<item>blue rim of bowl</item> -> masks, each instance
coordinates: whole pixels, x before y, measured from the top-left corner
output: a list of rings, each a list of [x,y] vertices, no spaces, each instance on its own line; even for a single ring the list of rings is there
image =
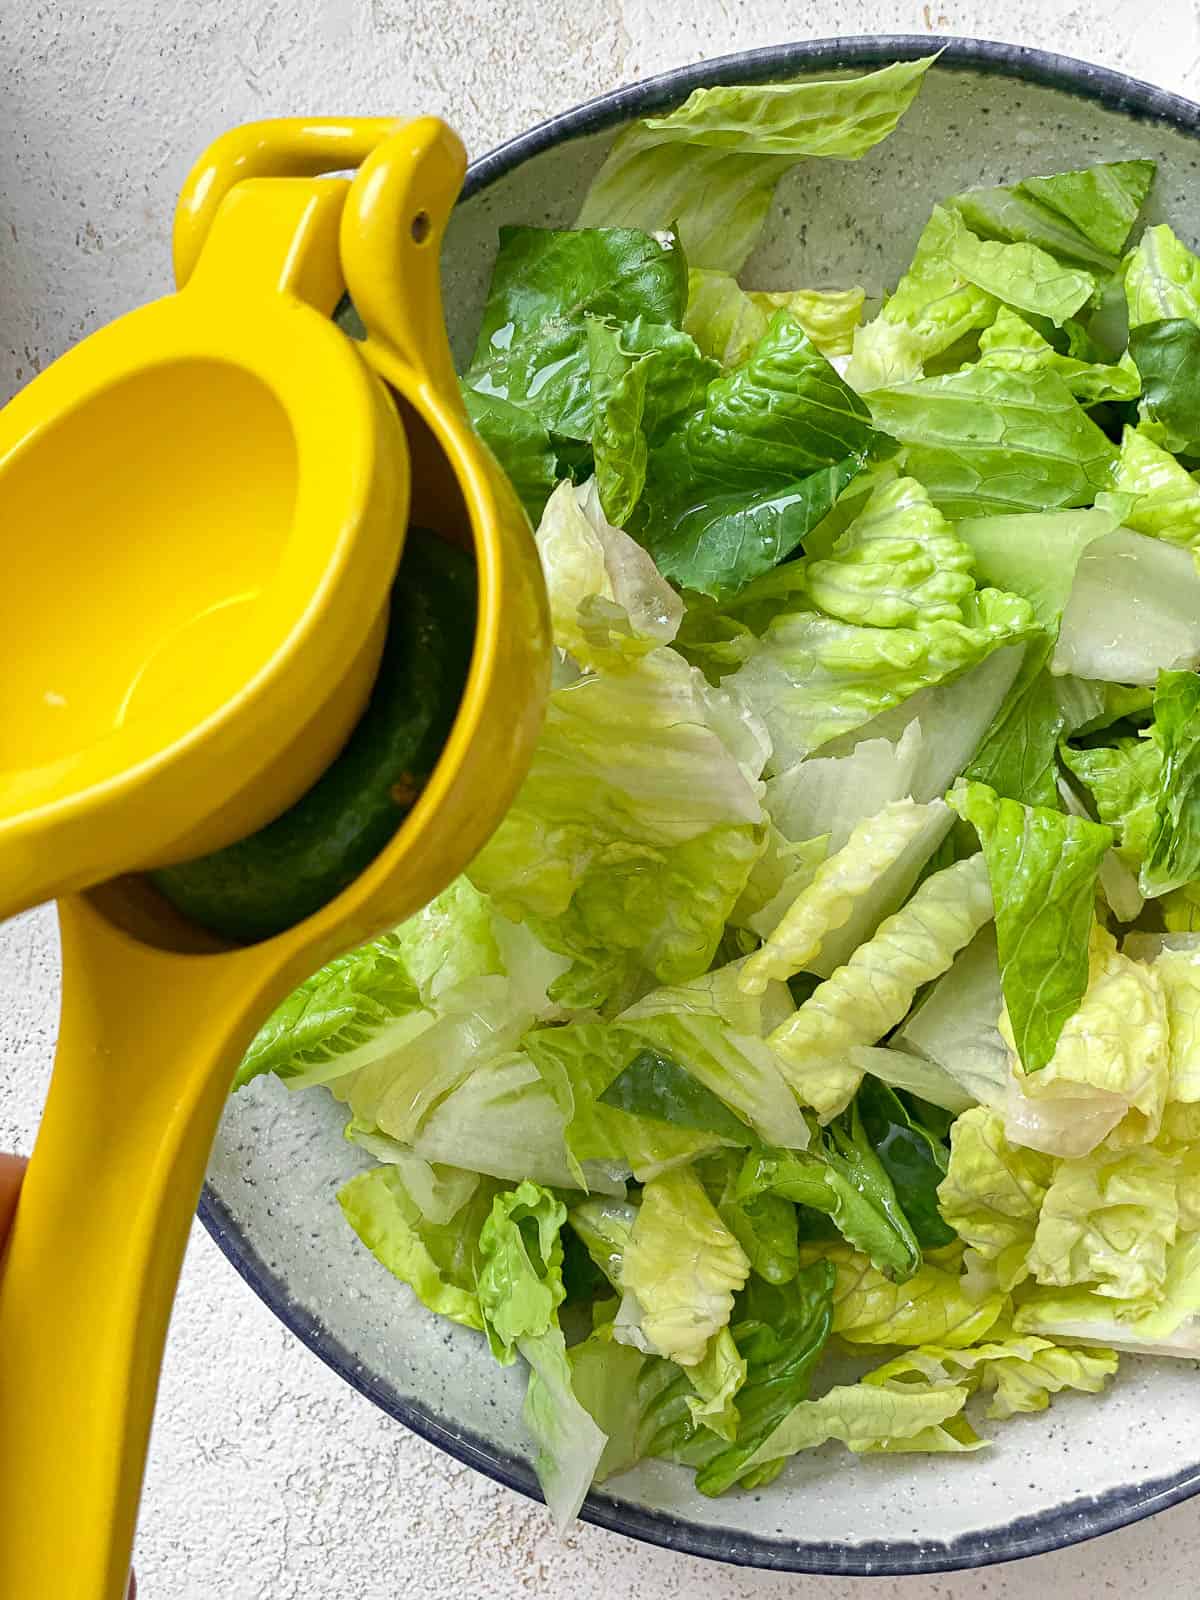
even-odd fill
[[[825,39],[776,45],[699,62],[620,88],[546,121],[479,158],[468,169],[462,199],[471,198],[532,157],[556,145],[677,104],[698,87],[783,78],[801,68],[869,68],[940,51],[940,68],[1013,77],[1088,99],[1133,118],[1166,124],[1200,138],[1200,105],[1111,70],[1042,50],[990,41],[897,35]],[[1107,1533],[1171,1507],[1200,1492],[1200,1463],[1168,1477],[1075,1499],[1056,1508],[944,1542],[886,1541],[850,1544],[767,1537],[695,1522],[643,1508],[595,1490],[583,1504],[581,1520],[641,1541],[728,1564],[827,1576],[894,1576],[963,1570],[1049,1552]],[[199,1218],[232,1265],[277,1317],[315,1354],[362,1395],[424,1439],[501,1484],[536,1500],[542,1499],[530,1462],[447,1420],[373,1374],[304,1307],[293,1299],[284,1280],[260,1257],[220,1197],[207,1185],[200,1201]]]

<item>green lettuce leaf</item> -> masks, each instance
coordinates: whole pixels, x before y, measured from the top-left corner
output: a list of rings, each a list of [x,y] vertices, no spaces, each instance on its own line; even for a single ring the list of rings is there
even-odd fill
[[[406,1191],[429,1223],[442,1224],[450,1221],[463,1207],[475,1192],[480,1182],[480,1174],[451,1165],[429,1162],[409,1147],[356,1118],[352,1118],[343,1130],[344,1139],[369,1153],[377,1162],[397,1168]]]
[[[1141,325],[1130,330],[1129,355],[1141,380],[1142,398],[1139,410],[1141,425],[1152,438],[1169,450],[1195,454],[1200,447],[1200,424],[1197,420],[1197,405],[1200,400],[1200,377],[1196,376],[1200,353],[1200,325],[1187,318],[1175,318]]]
[[[1187,248],[1167,224],[1160,224],[1147,228],[1125,263],[1124,282],[1130,330],[1135,330],[1147,324],[1170,320],[1185,319],[1200,325],[1200,259]]]
[[[1152,961],[1154,974],[1165,998],[1169,1035],[1169,1071],[1167,1095],[1168,1102],[1200,1103],[1200,946],[1194,938],[1186,934],[1165,937],[1157,949],[1144,955],[1132,939],[1126,941],[1125,954]]]
[[[737,931],[746,930],[760,938],[766,936],[796,897],[811,881],[815,872],[827,855],[829,843],[828,835],[792,843],[772,823],[768,823],[765,847],[752,869],[745,888],[730,916],[731,927]]]
[[[726,1151],[704,1158],[698,1170],[722,1220],[734,1235],[749,1260],[752,1273],[770,1284],[785,1284],[795,1279],[799,1267],[799,1234],[796,1207],[780,1195],[768,1193],[739,1197],[738,1184],[743,1162],[741,1152]]]
[[[867,405],[842,381],[796,320],[780,310],[741,366],[709,386],[703,407],[649,457],[644,511],[635,528],[662,571],[689,589],[716,595],[735,591],[788,555],[811,528],[823,519],[868,454],[894,448],[873,429]]]
[[[701,403],[708,383],[718,374],[716,364],[704,358],[688,334],[673,327],[650,324],[640,317],[622,325],[587,317],[587,334],[593,422],[591,440],[599,497],[607,520],[621,527],[631,518],[645,484],[649,442],[660,438],[679,416]]]
[[[684,496],[657,508],[652,522],[639,530],[659,569],[681,587],[716,598],[730,595],[792,554],[811,528],[827,516],[842,492],[861,469],[858,462],[848,457],[776,488],[717,493],[684,505]]]
[[[476,431],[488,446],[515,489],[531,520],[535,523],[540,518],[558,477],[557,457],[547,427],[526,408],[496,394],[482,392],[464,384],[463,397],[469,417]]]
[[[1112,935],[1094,923],[1088,953],[1087,988],[1080,1005],[1066,1021],[1049,1062],[1037,1071],[1021,1071],[1015,1061],[1006,1110],[1006,1124],[1009,1138],[1063,1157],[1084,1156],[1105,1138],[1115,1147],[1151,1141],[1159,1131],[1169,1077],[1167,1015],[1164,997],[1153,971],[1118,951]],[[1001,1031],[1011,1043],[1011,1027],[1007,1013],[1001,1018]]]
[[[491,1213],[480,1231],[478,1297],[493,1354],[502,1362],[513,1362],[518,1351],[531,1367],[523,1416],[538,1449],[535,1464],[547,1505],[560,1530],[574,1519],[590,1486],[607,1439],[574,1393],[571,1366],[557,1314],[564,1297],[561,1232],[567,1209],[547,1191],[528,1181],[494,1199]]]
[[[1122,251],[1155,177],[1156,164],[1148,159],[1101,164],[1046,177],[1029,178],[1011,186],[965,191],[950,202],[976,233],[988,238],[1032,243],[1067,261],[1078,261],[1102,272],[1115,271]]]
[[[935,620],[963,621],[961,601],[974,589],[972,552],[934,507],[924,489],[913,478],[902,478],[878,487],[834,547],[831,558],[809,562],[806,571],[808,595],[823,612],[848,622],[887,627],[922,625]]]
[[[986,1416],[1002,1421],[1021,1413],[1041,1412],[1048,1407],[1051,1395],[1068,1390],[1100,1394],[1117,1369],[1118,1357],[1114,1351],[1063,1348],[1037,1336],[995,1336],[987,1343],[964,1351],[928,1346],[904,1354],[871,1373],[865,1382],[893,1386],[910,1383],[922,1389],[965,1384],[970,1391],[991,1394]]]
[[[963,1279],[961,1247],[952,1247],[924,1260],[916,1274],[903,1283],[894,1283],[876,1269],[866,1256],[843,1244],[801,1246],[802,1264],[818,1258],[830,1261],[835,1266],[832,1331],[850,1343],[874,1345],[934,1345],[962,1348],[978,1343],[993,1328],[1008,1302],[1006,1293],[991,1287],[981,1293]]]
[[[592,1335],[569,1350],[574,1391],[608,1439],[593,1479],[598,1483],[625,1471],[646,1457],[658,1457],[697,1467],[723,1449],[721,1438],[692,1414],[695,1404],[704,1402],[693,1387],[688,1373],[667,1359],[649,1355],[614,1340],[612,1317],[618,1302],[611,1302],[598,1317]]]
[[[960,233],[955,219],[944,209],[936,206],[916,246],[910,266],[875,319],[856,332],[846,379],[862,394],[919,379],[925,363],[944,353],[968,335],[989,325],[999,306],[994,296],[976,284],[950,259],[952,244]]]
[[[769,317],[781,309],[799,323],[820,352],[828,358],[847,356],[851,353],[854,331],[860,322],[866,293],[862,286],[844,290],[821,290],[749,291],[749,299]]]
[[[711,1339],[703,1360],[687,1372],[694,1393],[687,1397],[688,1408],[694,1422],[710,1430],[729,1443],[736,1437],[740,1420],[737,1398],[747,1376],[747,1366],[728,1328],[723,1328]]]
[[[1114,495],[1127,497],[1121,507],[1121,523],[1130,530],[1195,550],[1200,544],[1200,485],[1172,454],[1153,441],[1139,428],[1125,427],[1114,477]]]
[[[412,1141],[416,1153],[429,1163],[460,1165],[513,1183],[527,1177],[546,1185],[569,1188],[580,1181],[568,1160],[564,1137],[564,1114],[529,1057],[518,1050],[492,1056],[481,1049],[471,1072],[427,1113]],[[592,1168],[584,1173],[588,1186],[602,1193],[623,1193],[624,1185],[608,1171]]]
[[[579,217],[579,227],[620,225],[648,231],[676,227],[693,266],[737,273],[758,240],[777,181],[794,163],[809,156],[858,159],[891,133],[916,94],[933,56],[916,61],[894,64],[858,78],[699,89],[677,110],[633,123],[618,138],[589,189]]]
[[[856,1091],[862,1073],[848,1062],[847,1053],[853,1046],[874,1044],[904,1018],[919,987],[946,971],[954,957],[992,916],[992,897],[983,858],[976,856],[930,875],[920,886],[905,907],[881,924],[873,938],[856,950],[846,965],[817,987],[809,999],[770,1036],[795,1093],[826,1119],[841,1110]]]
[[[1124,1150],[1096,1149],[1087,1156],[1059,1163],[1044,1197],[1028,1265],[1039,1285],[1053,1287],[1087,1285],[1100,1296],[1156,1304],[1165,1282],[1169,1247],[1175,1243],[1179,1214],[1174,1161],[1152,1146]]]
[[[941,213],[942,249],[949,263],[959,275],[1001,303],[1061,325],[1083,307],[1096,291],[1096,279],[1082,267],[1061,261],[1031,242],[1007,243],[978,237],[967,227],[960,212],[951,210]]]
[[[787,1148],[804,1148],[808,1142],[808,1128],[773,1051],[759,1036],[733,1031],[719,1019],[694,1013],[665,1011],[650,1015],[645,1001],[618,1019],[622,1032],[631,1033],[649,1045],[652,1052],[682,1064],[690,1077],[735,1113],[743,1126],[741,1133],[723,1123],[722,1136],[745,1144],[747,1123],[760,1138]]]
[[[740,287],[732,273],[693,268],[689,274],[689,297],[683,325],[706,356],[716,359],[726,368],[739,366],[765,333],[772,315],[782,308],[798,323],[825,357],[849,355],[854,331],[860,320],[865,293],[861,288],[839,291],[802,290],[779,292],[747,292]]]
[[[593,416],[592,443],[597,488],[604,515],[611,523],[622,527],[632,514],[644,488],[648,450],[643,424],[651,366],[650,357],[626,349],[622,342],[620,328],[590,317],[587,324],[588,355]]]
[[[1019,314],[1001,306],[992,324],[980,334],[980,365],[1030,373],[1042,370],[1054,371],[1082,406],[1088,407],[1107,402],[1123,402],[1136,399],[1141,391],[1141,381],[1137,372],[1124,365],[1086,361],[1059,351]]]
[[[555,644],[584,667],[616,666],[673,640],[682,616],[682,603],[639,544],[606,520],[594,479],[581,487],[563,481],[551,495],[535,534],[549,601]]]
[[[585,1163],[604,1163],[609,1170],[631,1172],[641,1180],[726,1142],[730,1136],[749,1145],[755,1139],[749,1128],[731,1114],[720,1132],[632,1110],[628,1101],[602,1099],[606,1091],[647,1047],[639,1034],[619,1027],[594,1022],[578,1022],[565,1026],[535,1030],[526,1035],[523,1044],[564,1117],[564,1140],[575,1182],[581,1187],[589,1187]]]
[[[411,1287],[425,1306],[450,1320],[481,1331],[485,1325],[475,1286],[480,1263],[480,1231],[489,1215],[499,1185],[482,1180],[469,1199],[445,1223],[434,1223],[427,1217],[405,1183],[400,1167],[382,1164],[357,1175],[342,1187],[337,1197],[345,1218],[365,1245],[388,1270]]]
[[[880,881],[920,842],[927,857],[949,825],[949,813],[940,800],[921,807],[910,801],[895,801],[855,827],[846,843],[818,867],[810,884],[797,896],[760,948],[748,957],[739,975],[739,987],[748,994],[762,994],[771,980],[784,980],[803,970],[819,970],[813,963],[823,952],[828,936],[850,923],[860,902],[877,891]],[[843,959],[873,930],[866,929],[860,937],[858,931]],[[904,891],[911,886],[922,861],[914,861]]]
[[[503,823],[469,870],[472,878],[513,919],[533,917],[542,939],[576,962],[569,982],[555,989],[578,1005],[599,1004],[643,970],[666,982],[684,981],[705,971],[759,851],[762,813],[755,785],[766,745],[753,723],[711,692],[700,675],[668,647],[653,651],[623,671],[586,676],[552,694],[531,771]]]
[[[738,1397],[739,1424],[732,1444],[698,1469],[695,1482],[701,1493],[717,1496],[744,1479],[751,1456],[796,1404],[807,1397],[813,1371],[825,1345],[829,1333],[833,1269],[826,1262],[813,1262],[783,1288],[752,1280],[737,1298],[732,1329],[733,1340],[746,1365],[746,1377]]]
[[[912,795],[925,751],[925,730],[916,717],[902,728],[896,740],[883,737],[858,739],[844,754],[818,756],[799,761],[766,781],[764,808],[787,840],[801,840],[826,836],[830,854],[842,849],[858,825],[883,811],[889,805]]]
[[[947,1173],[937,1193],[942,1218],[987,1266],[998,1288],[1007,1292],[1026,1279],[1031,1271],[1029,1260],[1042,1203],[1052,1178],[1054,1162],[1046,1154],[1009,1143],[1002,1115],[982,1105],[959,1116],[951,1129],[951,1151]]]
[[[1003,1002],[995,928],[988,923],[955,958],[948,971],[925,991],[920,1000],[893,1036],[892,1045],[933,1062],[973,1102],[1002,1106],[1009,1074],[1008,1050],[997,1026]],[[923,1098],[936,1101],[935,1095],[914,1085]]]
[[[956,1116],[976,1103],[975,1097],[962,1088],[956,1078],[932,1061],[898,1047],[860,1047],[852,1048],[850,1055],[852,1064],[861,1071],[894,1089],[901,1089],[936,1107]]]
[[[871,393],[871,410],[878,427],[907,446],[907,470],[925,486],[936,505],[951,518],[1064,509],[1093,503],[1097,492],[1110,486],[1115,450],[1057,374],[1046,369],[1029,373],[979,365],[957,373],[910,382]]]
[[[1113,829],[1120,859],[1135,872],[1140,870],[1155,821],[1156,804],[1162,779],[1163,754],[1155,740],[1121,736],[1112,744],[1078,748],[1064,743],[1060,752],[1064,766],[1088,789],[1100,821]]]
[[[963,601],[964,622],[939,621],[914,629],[861,627],[802,610],[785,613],[772,622],[741,668],[725,680],[763,719],[774,744],[773,771],[781,772],[835,738],[861,728],[923,689],[949,681],[1003,647],[1023,640],[1035,629],[1030,605],[1018,597],[987,588]]]
[[[806,473],[850,457],[864,458],[871,450],[891,448],[875,433],[867,404],[846,385],[801,327],[788,313],[780,311],[771,319],[766,332],[742,366],[709,385],[703,407],[651,462],[654,491],[662,500],[671,493],[701,496],[733,491],[749,492],[792,482]]]
[[[1021,669],[1004,704],[970,762],[963,768],[963,777],[986,784],[998,794],[1026,805],[1057,808],[1057,756],[1059,740],[1065,726],[1065,715],[1048,664],[1053,648],[1052,637],[1029,644]]]
[[[417,986],[410,973],[397,937],[391,933],[327,964],[289,996],[262,1025],[249,1047],[233,1082],[236,1090],[267,1071],[298,1087],[326,1082],[404,1043],[427,1023]]]
[[[899,1204],[921,1249],[935,1250],[955,1241],[955,1234],[938,1213],[937,1189],[947,1170],[949,1152],[938,1136],[921,1122],[891,1088],[874,1077],[865,1077],[855,1101],[866,1138],[891,1181]]]
[[[621,1289],[624,1256],[637,1213],[637,1207],[625,1201],[592,1197],[568,1209],[568,1222],[587,1250],[593,1262],[615,1289]]]
[[[1200,876],[1200,677],[1191,672],[1162,672],[1159,676],[1154,697],[1154,740],[1161,754],[1162,763],[1153,821],[1150,826],[1138,884],[1146,896],[1162,895]]]
[[[1017,186],[1018,191],[1039,201],[1066,219],[1096,247],[1116,255],[1123,249],[1155,177],[1156,162],[1146,159],[1100,164],[1051,176],[1026,179]]]
[[[600,1103],[640,1117],[646,1117],[696,1131],[713,1133],[736,1142],[746,1138],[746,1125],[710,1090],[672,1059],[648,1049],[638,1052],[598,1097]]]
[[[709,1340],[728,1324],[736,1292],[743,1287],[750,1269],[747,1257],[712,1205],[697,1174],[689,1167],[659,1175],[647,1183],[624,1257],[622,1275],[625,1300],[615,1330],[624,1343],[644,1341],[648,1353],[664,1354],[686,1368],[701,1363]],[[625,1320],[626,1306],[632,1315]]]
[[[463,382],[470,388],[521,407],[558,435],[579,440],[591,439],[593,407],[588,337],[588,317],[628,322],[643,316],[649,323],[679,326],[686,306],[687,265],[673,238],[659,239],[630,228],[591,228],[573,232],[521,226],[500,229],[500,244],[473,358]]]
[[[1195,1360],[1200,1357],[1200,1232],[1182,1233],[1169,1251],[1166,1277],[1156,1306],[1120,1302],[1082,1288],[1038,1290],[1024,1298],[1014,1314],[1013,1325],[1017,1334],[1033,1334],[1064,1342],[1106,1346],[1125,1351]]]
[[[1087,820],[1001,798],[984,784],[971,783],[951,794],[950,803],[980,834],[994,904],[1000,967],[1005,1000],[1019,1056],[1027,1072],[1034,1072],[1048,1064],[1066,1020],[1078,1009],[1088,982],[1088,931],[1091,924],[1096,880],[1101,860],[1112,841],[1111,830]]]
[[[966,1386],[915,1391],[910,1385],[874,1385],[864,1382],[854,1385],[837,1386],[819,1399],[799,1402],[745,1463],[751,1471],[837,1438],[857,1454],[885,1450],[934,1450],[978,1448],[977,1439],[964,1444],[945,1424],[958,1417],[970,1393]]]
[[[1022,596],[1030,602],[1040,626],[1052,635],[1057,634],[1062,615],[1070,597],[1081,557],[1093,542],[1113,532],[1118,520],[1110,510],[1091,509],[1073,511],[973,517],[957,522],[955,531],[974,557],[978,581]]]
[[[760,1038],[793,1009],[786,988],[783,984],[772,984],[762,995],[748,996],[739,985],[745,958],[739,956],[685,983],[657,988],[644,995],[621,1013],[618,1020],[631,1025],[640,1025],[644,1019],[670,1014],[675,1017],[690,1017],[718,1023],[730,1033]]]
[[[743,1204],[763,1197],[789,1201],[830,1218],[838,1233],[867,1257],[875,1268],[897,1282],[911,1278],[921,1263],[920,1248],[885,1168],[870,1144],[857,1111],[852,1110],[824,1131],[820,1141],[804,1153],[764,1150],[750,1152],[737,1181],[736,1196]]]
[[[1154,685],[1159,672],[1200,666],[1200,575],[1188,550],[1120,528],[1093,541],[1079,559],[1052,666],[1053,672],[1121,684]]]

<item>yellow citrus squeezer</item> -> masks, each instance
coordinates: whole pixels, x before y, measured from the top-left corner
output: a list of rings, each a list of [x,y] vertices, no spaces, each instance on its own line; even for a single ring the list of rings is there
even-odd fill
[[[523,510],[466,419],[445,336],[438,247],[466,166],[461,143],[442,122],[428,118],[262,122],[224,136],[193,169],[177,206],[174,246],[177,292],[96,333],[41,375],[0,413],[0,520],[10,555],[0,601],[7,664],[0,678],[0,916],[58,896],[63,965],[62,1016],[52,1083],[0,1278],[0,1595],[17,1600],[122,1600],[158,1375],[174,1286],[217,1122],[236,1065],[263,1016],[320,963],[410,915],[458,874],[496,826],[528,766],[548,686],[550,647],[540,569]],[[427,787],[388,847],[346,891],[307,921],[257,946],[228,947],[175,914],[139,874],[242,838],[297,799],[332,759],[364,705],[381,648],[387,596],[410,511],[423,524],[475,548],[479,615],[468,681],[454,728]],[[347,288],[367,331],[352,342],[329,318]]]

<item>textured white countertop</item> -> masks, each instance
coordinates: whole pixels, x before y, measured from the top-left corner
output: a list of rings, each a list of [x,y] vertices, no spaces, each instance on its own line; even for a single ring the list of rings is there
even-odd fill
[[[975,34],[1077,54],[1200,98],[1200,18],[1191,0],[934,0],[928,5],[899,0],[690,0],[686,6],[635,0],[127,0],[90,0],[86,6],[7,0],[0,9],[0,400],[86,331],[168,286],[168,227],[174,194],[191,160],[218,131],[241,120],[286,113],[436,111],[458,126],[474,153],[596,93],[677,64],[792,38],[880,32]],[[188,1254],[168,1348],[136,1560],[144,1600],[374,1600],[451,1595],[490,1600],[546,1595],[738,1600],[861,1595],[862,1580],[800,1579],[721,1568],[584,1527],[558,1542],[537,1507],[438,1453],[372,1407],[305,1350],[258,1301],[197,1225]],[[878,1600],[984,1596],[1013,1600],[1192,1591],[1200,1538],[1200,1501],[1088,1545],[983,1573],[872,1582]],[[0,930],[0,1148],[29,1149],[45,1088],[56,1020],[57,955],[52,916],[42,911]]]

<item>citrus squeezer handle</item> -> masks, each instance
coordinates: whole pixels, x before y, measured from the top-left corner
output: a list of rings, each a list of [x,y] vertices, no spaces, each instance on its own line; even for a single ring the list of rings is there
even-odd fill
[[[254,949],[210,956],[181,956],[130,940],[84,896],[59,901],[64,975],[62,1015],[53,1081],[0,1275],[0,1594],[13,1600],[123,1600],[161,1358],[178,1273],[216,1127],[236,1065],[254,1030],[279,954]]]
[[[218,137],[197,161],[182,186],[176,207],[173,231],[173,258],[177,287],[186,285],[202,253],[210,228],[227,193],[245,179],[268,177],[314,177],[359,167],[370,153],[408,120],[394,117],[366,118],[277,118],[241,125]]]

